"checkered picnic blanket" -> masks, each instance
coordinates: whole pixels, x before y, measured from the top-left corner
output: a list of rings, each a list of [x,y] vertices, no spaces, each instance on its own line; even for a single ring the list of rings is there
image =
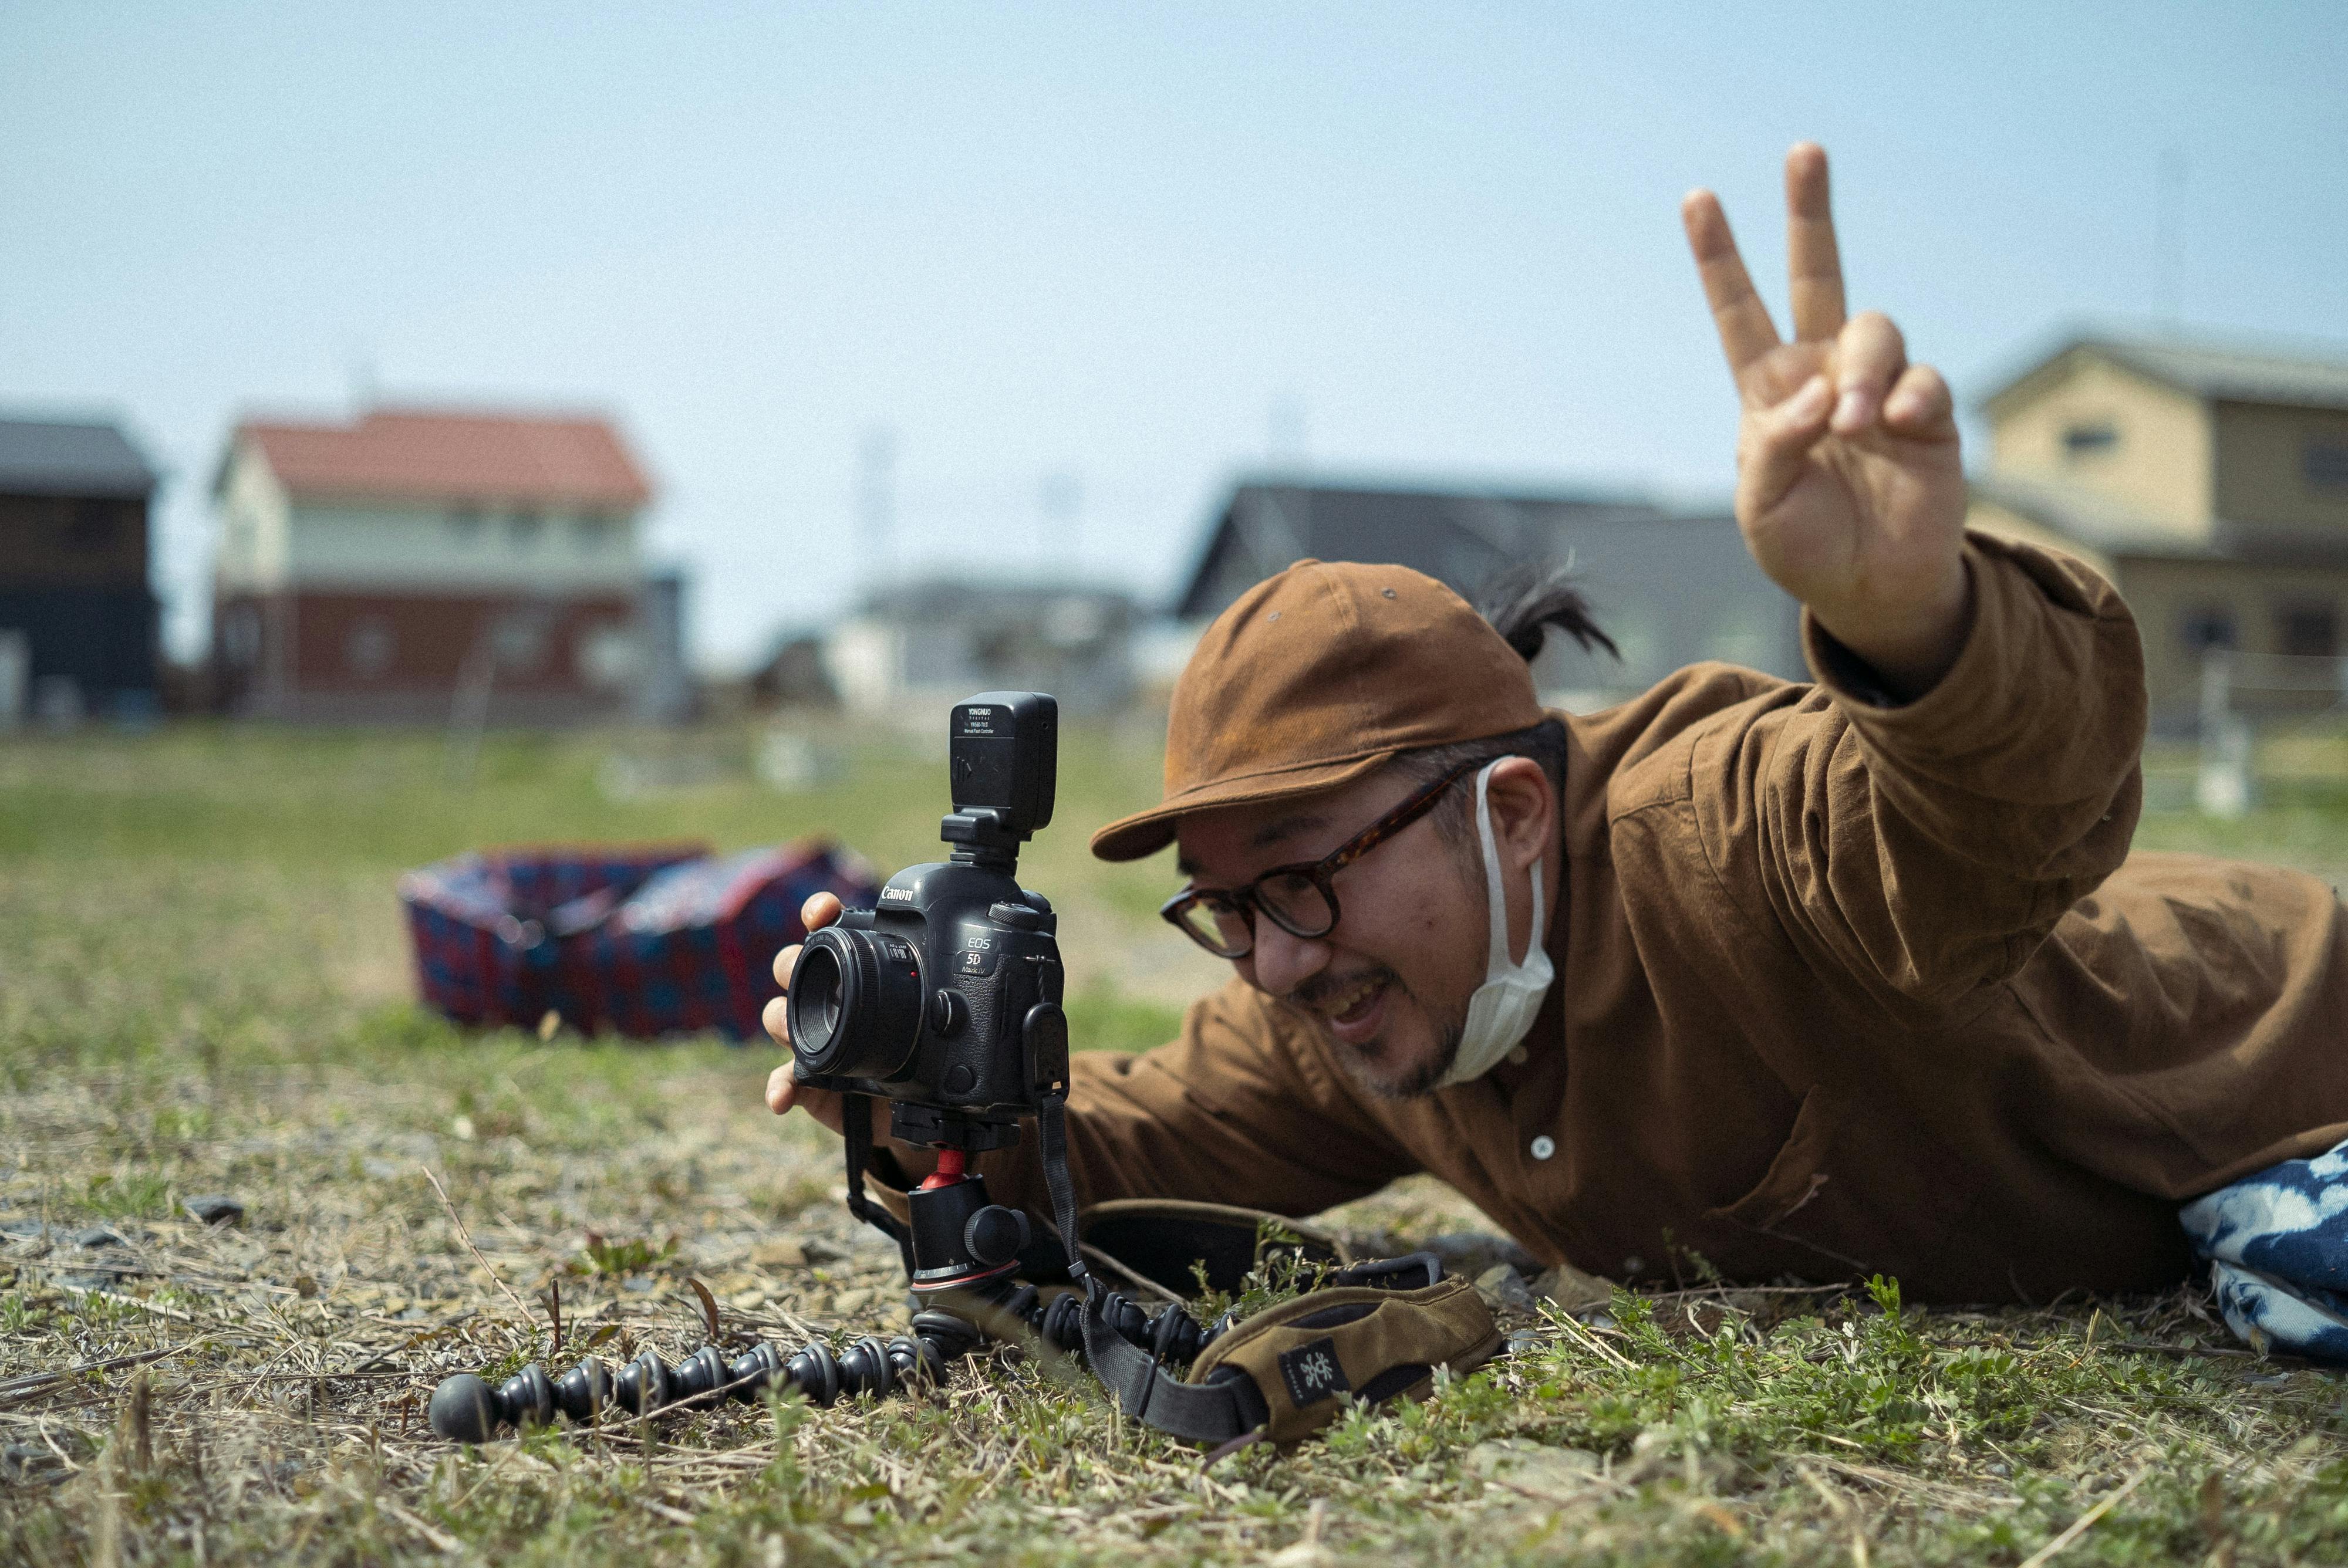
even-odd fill
[[[758,1033],[760,1009],[778,990],[770,975],[774,953],[806,936],[798,913],[807,897],[828,889],[850,907],[870,907],[879,885],[860,858],[829,842],[810,841],[716,856],[701,845],[503,850],[467,854],[406,874],[398,884],[413,941],[419,992],[425,1003],[461,1024],[534,1026],[550,1009],[585,1033],[606,1030],[635,1038],[713,1030],[740,1040]]]

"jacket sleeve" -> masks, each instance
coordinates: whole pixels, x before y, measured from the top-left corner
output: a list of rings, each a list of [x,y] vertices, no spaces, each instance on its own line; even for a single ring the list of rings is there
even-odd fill
[[[1697,739],[1688,784],[1705,855],[1728,896],[1749,907],[1757,901],[1815,970],[1843,973],[1900,1016],[1946,1020],[1987,1002],[1987,987],[2015,973],[2069,907],[2096,888],[2125,858],[2141,804],[2140,754],[2147,705],[2136,624],[2114,589],[2082,562],[2025,545],[1974,533],[1964,547],[1973,589],[1974,617],[1958,661],[1933,689],[1905,705],[1889,705],[1865,690],[1870,672],[1804,613],[1805,652],[1818,683],[1793,702],[1766,706]]]
[[[1080,1204],[1132,1197],[1174,1198],[1245,1205],[1299,1218],[1372,1193],[1418,1166],[1343,1086],[1300,1025],[1236,979],[1189,1007],[1177,1040],[1141,1054],[1091,1050],[1074,1057],[1067,1120],[1071,1172]],[[1032,1126],[1016,1147],[985,1155],[977,1163],[995,1199],[1048,1216],[1050,1205]]]

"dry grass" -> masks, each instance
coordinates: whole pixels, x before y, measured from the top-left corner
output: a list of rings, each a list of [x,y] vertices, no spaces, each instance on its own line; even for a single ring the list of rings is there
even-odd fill
[[[467,1040],[407,1009],[386,875],[435,831],[456,838],[538,808],[559,823],[592,823],[594,743],[528,751],[508,782],[439,804],[395,743],[379,768],[326,741],[169,739],[170,768],[109,740],[22,748],[0,768],[0,1557],[32,1563],[464,1560],[504,1562],[1274,1561],[2021,1563],[2058,1545],[2061,1562],[2322,1562],[2348,1557],[2348,1415],[2330,1375],[2256,1358],[2233,1345],[2194,1292],[2029,1311],[1918,1313],[1862,1292],[1708,1290],[1622,1298],[1598,1325],[1527,1319],[1518,1352],[1421,1407],[1351,1417],[1322,1441],[1216,1460],[1119,1421],[1083,1379],[1002,1350],[960,1368],[942,1393],[873,1405],[734,1407],[464,1450],[430,1438],[422,1400],[448,1370],[511,1368],[552,1349],[549,1293],[560,1291],[562,1353],[686,1353],[707,1337],[692,1279],[709,1286],[726,1336],[840,1337],[903,1324],[894,1252],[846,1220],[831,1141],[765,1116],[755,1097],[770,1056],[703,1042],[646,1049],[512,1034]],[[746,784],[637,813],[615,833],[760,822],[778,837],[826,802],[778,802]],[[1416,1235],[1477,1223],[1447,1191],[1415,1182],[1338,1216],[1349,1227]],[[236,774],[254,771],[309,821],[275,843],[235,830]],[[1165,1012],[1099,958],[1095,1028],[1145,1039]],[[1148,786],[1146,753],[1107,770],[1065,809],[1075,825]],[[242,1225],[203,1226],[180,1206],[204,1193],[238,1197]],[[1108,883],[1077,890],[1109,927],[1138,894]],[[2337,862],[2345,833],[2294,819]],[[444,1183],[479,1259],[425,1177]],[[918,788],[903,813],[935,815]]]

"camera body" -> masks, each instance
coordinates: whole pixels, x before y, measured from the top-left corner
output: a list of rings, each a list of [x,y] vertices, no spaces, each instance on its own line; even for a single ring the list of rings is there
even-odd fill
[[[947,861],[910,866],[890,878],[871,910],[854,910],[808,938],[792,977],[787,1006],[797,1080],[814,1087],[891,1100],[893,1133],[911,1141],[983,1150],[1015,1142],[1017,1118],[1066,1082],[1067,1042],[1056,918],[1048,900],[1018,886],[1017,846],[1050,821],[1056,782],[1056,702],[1045,693],[989,692],[956,704],[950,722],[949,774],[954,810],[942,824],[942,838],[955,846]]]

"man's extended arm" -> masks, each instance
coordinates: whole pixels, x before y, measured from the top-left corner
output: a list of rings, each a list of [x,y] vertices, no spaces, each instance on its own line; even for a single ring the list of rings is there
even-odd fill
[[[1072,1059],[1069,1132],[1071,1171],[1080,1202],[1148,1196],[1226,1203],[1300,1217],[1370,1193],[1416,1167],[1307,1040],[1308,1027],[1236,978],[1188,1009],[1179,1038],[1139,1056],[1103,1051],[1080,1052]],[[976,1163],[999,1201],[1048,1215],[1050,1207],[1032,1126],[1015,1148],[982,1156]],[[769,1075],[766,1100],[776,1115],[800,1107],[835,1132],[841,1131],[844,1101],[832,1091],[799,1083],[787,1058]],[[887,1137],[887,1102],[870,1102],[876,1175],[918,1182],[934,1170],[934,1153]],[[828,892],[811,896],[801,911],[808,930],[829,925],[842,914],[839,898]],[[764,1009],[765,1028],[788,1050],[788,1008],[779,996]],[[787,989],[802,948],[793,944],[775,958],[775,979]]]
[[[1793,338],[1783,342],[1752,283],[1716,199],[1699,190],[1683,207],[1688,237],[1742,405],[1736,515],[1748,548],[1767,575],[1803,602],[1806,652],[1821,688],[1806,702],[1698,741],[1690,787],[1714,874],[1733,900],[1766,899],[1776,921],[1817,969],[1851,974],[1882,999],[1945,1009],[1974,987],[2015,969],[2058,917],[2123,858],[2137,815],[2146,703],[2135,625],[2110,586],[2075,561],[1964,534],[1967,493],[1950,393],[1937,372],[1908,362],[1900,332],[1879,313],[1848,317],[1823,151],[1805,143],[1788,154],[1786,169]],[[1750,835],[1759,841],[1758,857],[1734,852]]]
[[[1238,1204],[1301,1217],[1371,1193],[1417,1167],[1333,1077],[1328,1062],[1297,1038],[1303,1026],[1282,1018],[1270,1000],[1235,980],[1189,1006],[1178,1039],[1139,1055],[1092,1050],[1073,1058],[1068,1123],[1071,1170],[1081,1204],[1120,1198],[1163,1197]],[[1051,1210],[1032,1132],[1016,1148],[983,1156],[977,1163],[996,1200],[1046,1215]]]
[[[2112,588],[2081,563],[2029,547],[1974,535],[1965,553],[1976,587],[1974,624],[1953,665],[1927,694],[1910,703],[1880,706],[1860,689],[1870,672],[1808,620],[1806,648],[1820,684],[1805,700],[1697,738],[1690,755],[1690,789],[1706,858],[1733,900],[1761,905],[1817,971],[1849,974],[1885,1004],[1943,1016],[1982,986],[2014,972],[2065,912],[2124,859],[2141,804],[2139,753],[2147,719],[2141,659],[2135,624]]]

